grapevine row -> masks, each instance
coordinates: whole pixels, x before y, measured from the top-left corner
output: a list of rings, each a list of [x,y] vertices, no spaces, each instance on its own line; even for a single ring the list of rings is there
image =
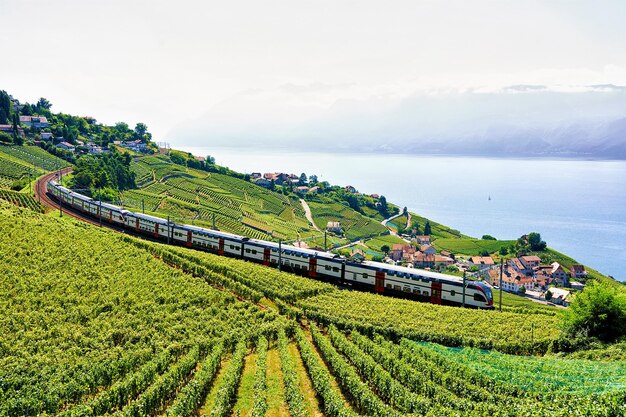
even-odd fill
[[[220,342],[215,346],[210,354],[205,359],[200,370],[195,374],[193,379],[183,388],[171,406],[167,411],[166,415],[174,417],[191,417],[201,404],[208,392],[219,368],[224,351],[224,344]]]
[[[310,327],[313,339],[320,352],[336,377],[340,385],[349,395],[353,403],[361,410],[372,415],[379,416],[399,417],[403,415],[386,404],[378,397],[371,390],[360,378],[356,371],[334,348],[328,340],[313,323]]]
[[[306,410],[304,403],[304,399],[300,391],[298,383],[298,375],[294,361],[288,350],[288,340],[284,330],[281,329],[278,333],[278,340],[277,340],[282,372],[285,386],[285,394],[291,417],[307,417]]]
[[[333,387],[331,382],[333,377],[316,355],[313,347],[306,337],[303,331],[299,327],[296,330],[296,337],[303,361],[310,377],[315,390],[322,400],[325,414],[330,417],[359,417],[356,413],[346,407],[340,393]]]
[[[229,415],[233,405],[235,398],[244,363],[244,359],[247,352],[247,345],[245,340],[241,340],[237,344],[228,370],[217,392],[215,403],[210,415],[212,417],[225,417]]]
[[[268,409],[267,398],[267,359],[268,341],[266,337],[260,336],[257,343],[257,366],[255,374],[254,395],[254,400],[253,407],[251,411],[251,417],[264,417]]]

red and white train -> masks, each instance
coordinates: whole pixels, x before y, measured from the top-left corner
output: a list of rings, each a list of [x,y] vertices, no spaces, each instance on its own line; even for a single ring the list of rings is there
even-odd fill
[[[478,281],[466,281],[464,296],[462,278],[434,272],[368,261],[354,262],[328,252],[300,248],[268,241],[254,239],[220,231],[182,224],[173,223],[161,218],[129,211],[117,206],[97,201],[63,187],[54,181],[49,181],[47,188],[48,193],[63,204],[106,222],[124,227],[134,232],[150,236],[156,239],[231,257],[243,259],[273,267],[280,266],[281,270],[328,281],[341,285],[375,291],[377,293],[398,296],[436,304],[463,305],[463,296],[466,306],[487,309],[493,308],[493,296],[490,286]]]

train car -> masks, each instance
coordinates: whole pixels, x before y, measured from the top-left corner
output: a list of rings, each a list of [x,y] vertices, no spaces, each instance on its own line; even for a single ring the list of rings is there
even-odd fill
[[[184,225],[183,228],[187,236],[187,246],[195,247],[225,256],[243,258],[244,242],[249,238],[229,233],[190,225]]]

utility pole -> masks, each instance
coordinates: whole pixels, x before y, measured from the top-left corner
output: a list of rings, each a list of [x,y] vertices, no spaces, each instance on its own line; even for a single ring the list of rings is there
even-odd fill
[[[501,258],[500,270],[499,289],[499,310],[502,311],[502,286],[503,266],[503,262],[504,258]]]
[[[101,193],[101,189],[100,187],[98,195],[99,197],[99,224],[101,228],[102,226],[102,202]]]
[[[462,306],[465,307],[466,291],[466,272],[464,269],[463,276],[463,283],[462,302]]]
[[[282,262],[282,239],[279,239],[279,249],[278,253],[279,257],[278,268],[279,272],[281,270]]]
[[[212,226],[213,230],[217,230],[216,227],[216,225],[215,212],[212,212]]]
[[[142,213],[145,214],[145,209],[144,198],[142,198]]]
[[[170,244],[170,217],[168,214],[167,229],[167,243]]]
[[[324,249],[326,253],[327,250],[327,231],[325,231],[324,234]]]

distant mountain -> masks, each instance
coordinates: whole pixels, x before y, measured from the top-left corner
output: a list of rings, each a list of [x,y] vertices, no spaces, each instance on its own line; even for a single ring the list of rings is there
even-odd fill
[[[326,151],[515,156],[527,156],[626,159],[626,87],[606,84],[602,85],[563,87],[556,88],[540,85],[516,85],[489,92],[477,90],[423,92],[401,96],[389,94],[359,96],[339,87],[335,89],[319,85],[297,88],[291,85],[269,91],[252,91],[239,95],[212,109],[203,117],[180,126],[171,132],[170,139],[195,146],[262,146],[267,148],[312,149]]]

